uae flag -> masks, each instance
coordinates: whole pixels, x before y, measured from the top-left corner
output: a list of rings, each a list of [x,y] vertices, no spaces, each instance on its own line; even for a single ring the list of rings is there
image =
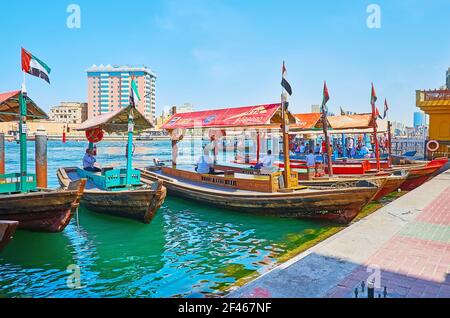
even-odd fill
[[[326,81],[324,81],[323,95],[322,108],[322,112],[327,114],[328,110],[326,105],[330,98],[328,90],[326,83]]]
[[[385,98],[384,109],[383,119],[385,119],[387,115],[387,113],[389,109],[388,104],[386,99]]]
[[[375,104],[377,100],[377,98],[375,90],[373,83],[372,82],[371,98],[371,104]]]
[[[51,70],[46,64],[36,57],[29,52],[22,48],[22,53],[21,57],[22,63],[22,70],[27,73],[32,75],[43,79],[50,84],[49,75],[51,71]]]
[[[281,85],[286,91],[289,95],[292,95],[292,90],[291,86],[287,80],[286,79],[286,75],[287,71],[285,66],[285,62],[283,60],[282,73],[282,80]]]
[[[135,80],[134,82],[134,78],[132,78],[131,85],[130,99],[130,103],[133,107],[137,107],[138,101],[140,101],[141,100],[139,95],[137,86]]]

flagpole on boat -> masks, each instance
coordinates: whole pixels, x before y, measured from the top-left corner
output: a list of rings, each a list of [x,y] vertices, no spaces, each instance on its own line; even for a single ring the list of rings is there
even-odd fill
[[[25,98],[27,93],[26,91],[25,72],[23,72],[23,81],[21,89],[19,96],[19,110],[20,108],[19,117],[19,132],[20,154],[20,189],[21,193],[26,192],[27,170],[27,128],[26,123],[27,107]]]
[[[290,181],[290,177],[291,173],[290,166],[289,140],[287,120],[286,107],[287,102],[288,98],[286,93],[285,95],[285,89],[282,84],[281,102],[282,114],[282,123],[283,144],[284,162],[284,170],[283,172],[284,176],[285,188],[291,188]],[[284,80],[285,66],[284,60],[283,62],[282,76]]]
[[[329,177],[333,177],[332,156],[331,154],[330,143],[328,132],[327,110],[327,109],[326,105],[329,99],[329,95],[326,83],[326,81],[324,81],[323,99],[322,106],[322,120],[323,130],[325,137],[326,150],[327,154],[326,159],[327,157],[328,173]]]
[[[376,161],[377,167],[377,171],[381,171],[380,157],[379,150],[379,146],[377,134],[377,121],[376,116],[377,118],[376,111],[376,107],[375,105],[377,98],[375,91],[374,85],[372,82],[372,88],[371,99],[372,109],[373,127],[373,131],[375,147]]]

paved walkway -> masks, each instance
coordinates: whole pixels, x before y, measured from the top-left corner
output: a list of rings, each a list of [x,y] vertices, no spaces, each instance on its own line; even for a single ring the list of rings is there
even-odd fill
[[[450,171],[447,171],[415,190],[405,195],[366,218],[354,224],[337,234],[291,260],[266,273],[254,281],[230,293],[228,297],[324,297],[353,298],[357,288],[359,297],[367,297],[367,282],[375,282],[375,297],[384,297],[383,291],[386,287],[387,298],[420,297],[443,297],[450,298]],[[364,293],[362,286],[364,281]]]

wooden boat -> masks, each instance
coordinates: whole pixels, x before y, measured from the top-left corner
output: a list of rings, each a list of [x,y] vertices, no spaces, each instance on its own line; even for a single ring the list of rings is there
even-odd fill
[[[408,177],[402,186],[402,190],[409,191],[413,190],[426,182],[432,178],[433,174],[437,171],[448,162],[448,159],[437,159],[431,161],[424,165],[415,166],[410,168],[406,168],[409,173]]]
[[[144,223],[150,223],[157,211],[165,200],[167,192],[161,181],[156,180],[150,184],[144,184],[135,187],[131,190],[123,190],[119,191],[109,190],[102,190],[91,179],[87,182],[85,191],[81,199],[81,204],[90,210],[99,213],[128,218],[140,221]],[[59,168],[57,171],[57,176],[60,184],[63,189],[67,188],[70,183],[79,179],[85,175],[80,168],[73,167],[67,168]]]
[[[390,193],[398,189],[402,183],[406,180],[408,174],[403,171],[397,171],[399,172],[391,173],[384,172],[374,175],[359,175],[337,176],[332,178],[326,177],[319,177],[308,180],[299,178],[299,185],[311,187],[323,187],[340,188],[361,187],[365,187],[369,183],[375,183],[381,186],[380,187],[373,200],[378,200]],[[257,170],[243,167],[230,166],[224,165],[215,165],[215,170],[230,170],[238,173],[251,174],[259,173]]]
[[[51,232],[60,232],[66,227],[70,220],[72,214],[77,208],[87,180],[82,180],[68,185],[68,190],[54,190],[37,188],[36,174],[29,174],[27,170],[27,144],[26,117],[41,118],[49,117],[28,97],[23,86],[23,90],[0,94],[0,122],[10,121],[18,119],[19,123],[20,165],[20,173],[0,174],[0,220],[15,221],[19,222],[18,228],[36,231]],[[0,149],[1,153],[5,149]]]
[[[140,172],[132,168],[133,140],[133,132],[151,128],[153,124],[146,119],[132,104],[125,108],[98,116],[81,124],[78,130],[85,131],[89,142],[89,148],[94,150],[94,143],[102,140],[97,136],[103,136],[103,132],[112,133],[128,132],[128,141],[126,149],[126,168],[114,168],[110,167],[104,168],[99,172],[88,171],[84,169],[73,167],[58,168],[57,175],[60,185],[65,190],[71,182],[84,178],[88,179],[86,189],[80,203],[90,210],[95,212],[128,218],[140,221],[144,223],[150,223],[156,212],[165,200],[166,190],[161,182],[157,180],[151,184],[144,184],[141,180]]]
[[[12,238],[12,237],[16,230],[18,225],[18,221],[0,221],[0,252]]]
[[[27,230],[45,232],[61,232],[68,224],[72,215],[78,207],[85,185],[85,180],[80,180],[80,182],[72,183],[67,190],[56,190],[40,189],[27,193],[5,194],[0,194],[0,220],[10,220],[19,222],[18,228]]]
[[[332,189],[328,187],[302,187],[286,192],[278,188],[278,180],[282,173],[278,172],[267,176],[259,176],[243,174],[225,175],[203,175],[196,172],[166,167],[140,169],[143,182],[154,182],[158,180],[162,180],[169,194],[202,203],[243,212],[265,215],[274,215],[284,217],[290,217],[309,218],[327,220],[343,223],[348,223],[356,217],[363,207],[371,201],[381,186],[373,183],[364,187],[355,187],[340,189]]]

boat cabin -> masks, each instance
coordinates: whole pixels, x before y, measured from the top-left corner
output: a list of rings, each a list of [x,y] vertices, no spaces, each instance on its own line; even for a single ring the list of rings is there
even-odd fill
[[[133,134],[154,127],[154,125],[139,112],[134,106],[131,105],[125,108],[98,116],[86,121],[79,126],[77,130],[86,132],[86,136],[89,142],[89,148],[93,149],[95,143],[101,142],[104,133],[128,133],[128,140],[126,149],[127,165],[125,168],[120,168],[104,167],[98,172],[87,171],[81,168],[76,169],[77,178],[86,178],[87,182],[86,189],[95,188],[107,191],[118,191],[126,189],[133,189],[142,186],[140,171],[133,169],[132,165],[133,145]]]
[[[21,171],[18,173],[5,173],[5,153],[4,134],[1,135],[0,146],[0,194],[23,193],[37,190],[36,174],[28,173],[27,168],[27,132],[26,121],[28,118],[33,119],[48,119],[47,114],[34,103],[26,94],[19,90],[0,94],[0,122],[19,121],[20,137],[20,161]]]

